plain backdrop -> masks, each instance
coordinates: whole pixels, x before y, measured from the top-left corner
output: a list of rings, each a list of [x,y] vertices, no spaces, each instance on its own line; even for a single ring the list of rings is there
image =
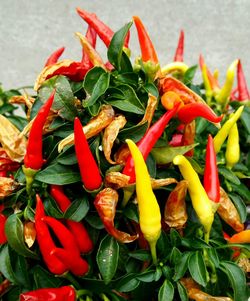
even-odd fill
[[[220,83],[224,80],[226,69],[234,59],[241,58],[247,79],[250,83],[250,0],[208,0],[159,0],[155,1],[145,0],[49,0],[0,0],[0,81],[6,89],[28,85],[32,85],[50,53],[62,46],[67,47],[63,57],[78,60],[81,56],[81,47],[73,32],[79,31],[85,33],[87,26],[74,10],[78,6],[96,14],[115,31],[131,20],[132,15],[139,15],[143,21],[157,50],[162,65],[172,61],[180,29],[185,29],[185,61],[189,66],[197,64],[200,52],[204,55],[207,64],[211,70],[218,68],[220,72]],[[134,57],[140,54],[135,29],[132,27],[131,47]],[[106,56],[106,50],[102,43],[98,43],[98,49],[102,55]]]

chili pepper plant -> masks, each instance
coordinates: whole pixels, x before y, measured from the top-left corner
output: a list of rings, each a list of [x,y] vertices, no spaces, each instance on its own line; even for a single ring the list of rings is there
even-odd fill
[[[86,34],[78,32],[75,36],[80,40],[79,61],[60,58],[68,51],[63,46],[46,58],[44,67],[35,81],[34,89],[24,88],[0,91],[0,295],[2,301],[29,300],[160,300],[169,301],[204,300],[247,301],[249,296],[250,246],[249,210],[250,200],[249,182],[250,172],[250,110],[249,93],[241,61],[237,58],[229,67],[224,82],[218,78],[218,70],[212,73],[201,54],[197,65],[189,66],[184,61],[184,31],[181,31],[173,61],[163,64],[159,62],[156,50],[141,19],[137,16],[115,32],[92,13],[77,7],[77,12],[86,25]],[[130,30],[133,26],[142,53],[132,62],[129,44]],[[101,39],[107,47],[107,61],[103,60],[96,48],[96,39]],[[201,83],[196,83],[195,74],[200,74]],[[23,110],[23,114],[16,114],[17,105]]]

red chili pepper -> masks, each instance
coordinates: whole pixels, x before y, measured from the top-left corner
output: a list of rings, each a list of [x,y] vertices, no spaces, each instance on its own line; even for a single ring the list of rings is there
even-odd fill
[[[0,177],[6,177],[7,176],[7,172],[5,171],[0,171]]]
[[[159,61],[158,60],[157,54],[155,50],[152,42],[141,20],[138,16],[133,16],[133,19],[137,30],[141,52],[142,61],[144,62],[148,62],[149,61],[153,63],[158,64]]]
[[[82,124],[78,118],[75,118],[74,125],[74,129],[75,149],[76,155],[78,162],[80,170],[82,180],[83,184],[86,189],[91,191],[96,190],[100,188],[102,184],[102,179],[99,170],[98,166],[92,154],[87,141],[86,137],[82,128]]]
[[[238,62],[237,69],[237,73],[238,91],[238,99],[239,101],[248,100],[250,99],[250,93],[249,93],[246,81],[243,70],[242,65],[240,59]]]
[[[75,301],[76,299],[76,293],[73,287],[69,286],[62,286],[64,287],[54,288],[43,288],[23,293],[20,296],[20,301],[65,301],[63,300],[71,301]]]
[[[8,171],[16,171],[20,166],[21,165],[17,162],[11,160],[7,154],[3,149],[0,149],[0,173],[3,175],[0,175],[6,177]]]
[[[68,267],[53,254],[51,254],[51,251],[56,248],[56,246],[52,238],[49,230],[47,225],[42,219],[45,215],[44,207],[41,199],[38,194],[37,196],[36,194],[36,200],[37,202],[35,216],[35,225],[37,236],[37,240],[43,259],[46,264],[48,268],[53,274],[57,274],[59,275],[65,273],[68,269]]]
[[[93,47],[94,49],[96,46],[96,39],[97,35],[95,30],[90,26],[88,26],[88,28],[85,36],[86,36],[87,39]],[[84,50],[84,48],[83,47],[82,54],[82,61],[81,61],[86,67],[89,63],[89,67],[92,68],[93,66],[93,65],[88,55]]]
[[[68,227],[75,238],[77,244],[81,253],[86,253],[90,252],[93,248],[93,244],[92,241],[89,236],[87,231],[82,223],[66,219],[68,220],[64,221],[66,222],[67,226]],[[64,194],[62,186],[56,185],[51,185],[50,193],[57,203],[62,211],[63,212],[65,212],[71,204],[71,202],[69,198]]]
[[[143,156],[144,160],[146,160],[150,152],[159,138],[160,138],[165,129],[165,128],[172,117],[174,117],[179,107],[180,103],[177,103],[174,107],[174,108],[166,112],[154,125],[150,127],[144,136],[137,144],[137,145]],[[130,176],[130,183],[134,183],[135,181],[134,163],[131,155],[129,155],[124,168],[123,170],[123,174]]]
[[[58,60],[64,51],[65,49],[65,47],[62,47],[53,52],[47,60],[45,64],[45,67],[57,63]]]
[[[179,39],[175,54],[174,59],[175,62],[183,62],[184,58],[183,60],[184,52],[184,31],[182,30],[181,29]]]
[[[125,48],[129,48],[130,34],[130,30],[129,30],[125,38],[124,45]]]
[[[88,272],[88,264],[85,260],[80,257],[80,251],[78,247],[75,239],[73,235],[61,222],[54,218],[49,216],[45,216],[41,219],[51,228],[62,246],[62,248],[58,248],[56,247],[51,250],[50,254],[55,256],[65,264],[74,275],[81,276]],[[66,258],[70,259],[66,261]]]
[[[0,213],[0,245],[5,243],[7,242],[7,238],[5,234],[5,225],[7,218],[3,213]]]
[[[195,118],[200,117],[202,117],[213,123],[218,123],[222,120],[223,116],[224,115],[218,116],[205,104],[201,103],[190,103],[188,104],[183,106],[179,109],[178,114],[178,119],[182,122],[187,124],[188,123],[192,122]]]
[[[204,187],[209,199],[216,203],[220,202],[220,183],[218,173],[217,163],[216,158],[216,154],[214,148],[213,139],[211,135],[209,135],[208,138],[207,146],[206,151],[205,166],[204,175]]]
[[[105,24],[99,19],[97,17],[95,14],[87,12],[88,11],[78,8],[76,8],[77,12],[81,18],[83,18],[87,24],[93,28],[104,43],[108,48],[114,34],[113,30],[112,30]]]
[[[43,127],[45,123],[51,108],[54,99],[55,91],[55,89],[50,96],[47,101],[39,110],[33,122],[29,135],[27,146],[26,154],[24,158],[24,164],[26,168],[30,168],[34,170],[40,170],[44,162],[43,158],[42,149],[42,143]]]

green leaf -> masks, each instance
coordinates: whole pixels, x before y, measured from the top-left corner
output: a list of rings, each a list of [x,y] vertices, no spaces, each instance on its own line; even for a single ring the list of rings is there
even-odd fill
[[[158,295],[158,300],[161,301],[172,301],[174,297],[174,288],[172,284],[169,280],[166,279],[160,288]]]
[[[231,183],[231,186],[233,190],[234,191],[240,195],[245,201],[246,204],[250,204],[250,190],[242,183],[239,185],[237,185],[233,183]]]
[[[155,271],[151,270],[153,271],[146,271],[142,273],[139,274],[136,278],[141,281],[143,282],[152,283],[150,282],[154,281],[155,277]]]
[[[247,208],[244,202],[240,196],[236,194],[230,193],[232,194],[229,194],[230,199],[232,200],[240,216],[241,222],[244,224],[247,218]]]
[[[28,265],[26,259],[22,256],[18,255],[15,251],[10,248],[9,249],[9,254],[13,271],[17,280],[19,284],[27,289],[31,290],[32,288],[29,277],[28,269]]]
[[[118,85],[122,83],[122,84],[126,84],[131,85],[137,87],[138,81],[138,74],[137,74],[133,72],[126,72],[128,73],[117,74],[114,78],[114,82]]]
[[[131,202],[123,209],[123,211],[124,215],[128,218],[136,222],[137,223],[139,223],[139,218],[138,209],[136,205]]]
[[[4,276],[6,278],[15,284],[18,284],[18,282],[16,278],[11,265],[11,261],[9,252],[9,248],[10,248],[8,244],[6,244],[2,246],[0,250],[0,271]]]
[[[219,267],[220,261],[219,257],[218,256],[217,252],[215,248],[208,248],[210,249],[206,249],[206,254],[207,252],[208,257],[217,269]]]
[[[221,174],[224,178],[233,183],[237,185],[239,185],[241,183],[237,176],[233,173],[233,171],[223,166],[219,166],[218,169],[219,174]]]
[[[73,165],[78,163],[75,152],[73,147],[70,147],[66,149],[66,150],[59,154],[57,158],[56,159],[57,162],[63,165]]]
[[[182,256],[179,260],[175,266],[175,273],[172,280],[177,281],[182,278],[185,274],[188,268],[188,264],[189,258],[192,253],[190,252],[186,252],[182,254]]]
[[[110,78],[110,73],[106,73],[106,72],[102,74],[96,82],[90,97],[83,101],[83,105],[85,108],[94,105],[95,103],[98,99],[100,97],[105,93],[109,86]]]
[[[159,93],[158,89],[156,85],[152,83],[148,83],[143,86],[143,87],[148,94],[151,94],[157,98],[159,97]]]
[[[56,277],[43,268],[41,266],[37,265],[32,270],[33,275],[35,284],[35,289],[41,288],[56,287],[60,287],[63,283],[63,279]]]
[[[122,141],[124,141],[128,138],[134,141],[135,143],[139,141],[144,135],[147,129],[149,123],[145,122],[139,125],[132,126],[128,128],[123,129],[119,132],[118,139]]]
[[[110,94],[110,95],[107,99],[107,103],[108,103],[114,106],[123,111],[130,112],[136,114],[144,114],[145,110],[145,109],[137,95],[135,91],[131,86],[123,84],[122,84],[118,86],[117,86],[115,91],[117,91],[115,95]]]
[[[225,272],[227,275],[233,289],[234,293],[234,300],[238,300],[247,301],[248,296],[247,295],[246,288],[247,290],[246,278],[244,273],[240,267],[236,264],[232,262],[228,261],[223,261],[225,262],[221,262],[220,266],[221,270]]]
[[[240,118],[242,123],[246,130],[249,135],[250,135],[250,108],[246,106],[245,106]]]
[[[45,103],[54,89],[56,89],[55,97],[54,100],[53,105],[52,105],[54,109],[59,111],[59,115],[63,118],[72,121],[74,120],[75,116],[77,116],[77,111],[75,105],[75,98],[68,79],[64,76],[59,75],[59,76],[54,77],[45,81],[42,85],[38,92],[38,96],[40,100],[44,103]]]
[[[182,254],[178,248],[174,247],[173,248],[170,254],[170,259],[169,259],[171,264],[174,265],[178,264],[177,263],[180,259],[181,257],[182,259]]]
[[[98,249],[96,258],[99,269],[105,284],[107,284],[111,281],[115,274],[117,269],[119,256],[119,245],[117,241],[111,236],[110,235],[106,235],[101,242]]]
[[[115,287],[116,290],[124,293],[132,291],[136,289],[140,283],[141,282],[137,279],[135,274],[127,274],[119,280]]]
[[[207,273],[205,263],[203,258],[200,252],[198,251],[197,251],[190,255],[188,262],[188,268],[191,275],[194,280],[201,285],[205,287],[207,283]]]
[[[177,282],[177,287],[178,291],[181,301],[186,301],[190,300],[188,299],[188,295],[186,290],[185,287],[180,283],[182,282]]]
[[[64,218],[67,219],[73,220],[74,221],[79,222],[85,217],[89,210],[89,203],[86,195],[81,198],[74,200],[71,204],[67,210],[64,214]]]
[[[185,73],[184,76],[183,81],[185,85],[190,84],[192,81],[195,75],[198,65],[194,65],[194,66],[189,67]]]
[[[106,73],[104,69],[100,67],[93,67],[93,68],[89,70],[85,76],[83,84],[83,86],[87,94],[91,95],[93,92],[95,85],[97,81],[100,77],[102,75]]]
[[[109,46],[107,55],[110,62],[117,70],[120,70],[121,68],[121,62],[123,49],[124,43],[125,38],[129,30],[132,25],[132,22],[130,22],[126,24],[119,30],[114,34]]]
[[[99,230],[104,228],[104,226],[99,216],[95,215],[91,214],[93,215],[87,215],[85,218],[85,219],[94,229],[98,229]]]
[[[150,251],[140,249],[129,253],[128,255],[133,258],[137,259],[141,261],[150,261],[151,257],[150,253],[148,252]]]
[[[154,147],[151,152],[151,153],[155,159],[157,164],[162,165],[168,164],[168,163],[172,162],[175,156],[179,155],[183,155],[190,150],[194,148],[194,147],[199,144],[191,144],[193,145],[174,147],[167,146],[161,147]]]
[[[71,166],[67,166],[57,163],[53,163],[46,168],[37,173],[35,177],[36,180],[42,182],[49,184],[64,185],[75,183],[80,181],[81,179],[80,175],[78,171],[72,170]]]
[[[16,214],[11,214],[8,218],[5,225],[5,231],[9,245],[19,254],[25,257],[33,258],[34,259],[38,259],[38,255],[29,249],[26,245],[24,241],[24,232],[23,225],[21,221]]]

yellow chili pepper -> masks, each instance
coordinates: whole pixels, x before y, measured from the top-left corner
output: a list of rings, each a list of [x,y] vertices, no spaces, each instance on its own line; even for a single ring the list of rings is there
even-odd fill
[[[185,63],[181,62],[173,62],[171,63],[170,63],[166,65],[162,68],[161,69],[161,74],[162,76],[166,76],[166,75],[174,72],[178,72],[182,74],[183,74],[188,70],[188,66]]]
[[[228,102],[231,91],[233,86],[234,80],[235,72],[238,62],[238,60],[236,60],[232,62],[227,71],[226,78],[225,82],[219,93],[217,94],[215,98],[217,102],[225,107]]]
[[[137,198],[139,213],[139,219],[140,227],[144,237],[149,243],[153,261],[156,265],[157,262],[156,249],[156,244],[159,237],[161,233],[161,215],[159,206],[156,198],[153,192],[150,178],[146,164],[140,151],[134,142],[130,139],[126,139],[126,143],[127,143],[134,161],[135,168],[136,182],[136,190]]]
[[[230,131],[233,126],[237,121],[239,119],[244,108],[244,106],[240,106],[237,110],[237,111],[233,113],[231,117],[226,121],[213,139],[214,143],[215,152],[218,153],[220,150]]]
[[[174,158],[173,163],[178,166],[182,175],[184,179],[188,181],[188,189],[191,199],[193,207],[200,221],[204,228],[205,232],[205,239],[207,243],[209,240],[209,236],[211,228],[214,218],[214,213],[211,202],[208,197],[204,188],[201,183],[198,175],[195,171],[192,166],[186,158],[182,155],[178,155]]]
[[[239,161],[240,157],[240,152],[239,135],[238,130],[237,123],[235,123],[229,132],[227,143],[225,156],[226,160],[226,164],[229,169],[233,168],[234,165]]]
[[[212,97],[213,95],[213,91],[210,83],[208,77],[207,72],[207,68],[205,64],[202,67],[202,76],[204,84],[205,90],[206,99],[208,104],[212,103],[211,102]]]

